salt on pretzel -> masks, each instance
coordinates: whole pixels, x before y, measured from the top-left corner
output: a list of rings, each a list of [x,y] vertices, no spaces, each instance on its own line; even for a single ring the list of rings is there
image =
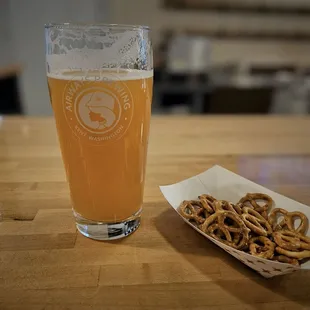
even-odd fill
[[[305,214],[302,213],[297,211],[293,212],[289,212],[285,210],[280,208],[275,208],[277,209],[272,210],[268,218],[268,220],[272,227],[274,231],[285,229],[295,232],[303,234],[305,234],[308,227],[309,221]],[[298,227],[295,229],[295,220],[299,218],[300,219],[300,223]],[[282,221],[278,224],[278,215],[282,215],[284,217]]]
[[[282,230],[284,229],[286,225],[285,217],[287,214],[289,212],[281,208],[274,208],[270,213],[268,217],[268,221],[272,227],[273,230],[275,231]],[[279,215],[282,215],[283,217],[282,221],[279,223],[278,224],[278,219]]]
[[[273,233],[273,237],[275,242],[277,245],[285,250],[295,251],[306,250],[310,250],[310,238],[306,236],[290,231],[284,230],[282,231],[277,231]]]
[[[305,214],[301,213],[303,212],[293,211],[295,212],[291,212],[287,213],[286,218],[286,225],[287,227],[290,231],[294,231],[301,234],[305,234],[307,230],[309,221]],[[295,220],[296,218],[300,218],[301,223],[300,224],[295,230],[295,224],[294,226]]]
[[[230,211],[235,213],[239,215],[243,214],[242,213],[241,205],[240,204],[236,204],[236,205],[230,202],[223,200],[218,200],[213,202],[213,207],[215,212],[220,211]]]
[[[232,242],[233,240],[233,239],[230,232],[227,230],[221,229],[217,223],[210,225],[207,230],[208,234],[209,234],[216,239],[223,242],[224,241]]]
[[[305,258],[309,258],[310,256],[310,250],[294,251],[287,250],[280,247],[276,247],[276,252],[282,255],[284,255],[291,258],[295,258],[296,259],[301,260]]]
[[[265,218],[267,218],[268,211],[271,207],[273,203],[273,201],[271,197],[265,194],[259,193],[248,193],[246,196],[242,197],[239,201],[243,206],[252,208],[259,213]],[[258,201],[263,201],[266,202],[262,205],[259,204]]]
[[[202,224],[209,215],[209,214],[200,201],[192,200],[188,201],[183,201],[179,208],[179,211],[181,215],[185,218],[189,220],[193,220],[198,224]]]
[[[255,237],[252,237],[249,241],[249,250],[251,255],[267,259],[272,259],[274,255],[275,247],[275,243],[274,243],[268,238],[264,236],[259,236]]]
[[[203,206],[207,211],[207,212],[211,214],[214,213],[214,209],[213,204],[216,200],[213,196],[207,194],[203,194],[203,195],[198,196],[200,202],[201,202]]]
[[[267,236],[272,234],[272,229],[270,225],[266,219],[259,213],[253,209],[249,207],[244,207],[243,210],[244,213],[241,216],[245,224],[250,230],[259,235],[267,237]]]
[[[205,221],[200,227],[202,231],[211,236],[217,240],[225,244],[238,249],[244,248],[247,244],[249,239],[249,231],[239,216],[235,212],[229,211],[218,211],[209,217]],[[230,226],[226,221],[229,220],[233,223]]]

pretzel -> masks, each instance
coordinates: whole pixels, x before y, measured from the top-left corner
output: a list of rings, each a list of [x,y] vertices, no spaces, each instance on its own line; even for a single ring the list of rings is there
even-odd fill
[[[280,247],[276,247],[276,252],[277,252],[282,255],[284,255],[288,257],[293,258],[300,260],[305,258],[309,258],[310,256],[310,252],[309,250],[297,251],[292,251],[284,249]]]
[[[259,193],[249,193],[245,196],[243,197],[238,201],[246,207],[250,207],[252,208],[259,213],[265,218],[267,218],[267,213],[273,203],[273,201],[271,197],[265,194]],[[263,205],[258,204],[257,200],[262,200],[267,202]]]
[[[297,259],[288,257],[284,255],[275,255],[272,259],[272,260],[277,261],[283,263],[290,264],[294,265],[299,266],[299,263]]]
[[[259,236],[257,237],[252,237],[249,241],[249,248],[250,254],[254,255],[255,256],[267,259],[272,259],[274,255],[275,245],[269,238],[263,236]]]
[[[200,227],[203,232],[211,236],[215,239],[237,249],[241,249],[247,245],[249,237],[248,235],[249,231],[239,216],[235,213],[231,211],[218,211],[209,217],[205,221]],[[229,219],[234,223],[231,225],[229,225],[224,221]]]
[[[227,241],[232,242],[233,238],[231,237],[231,233],[227,230],[221,229],[218,224],[213,224],[208,227],[207,232],[216,239],[220,241],[225,241],[225,237]]]
[[[208,227],[208,234],[212,236],[219,241],[223,242],[223,240],[232,240],[233,243],[237,245],[239,245],[242,236],[238,233],[230,232],[226,230],[222,230],[219,226],[218,224],[212,224],[212,225]]]
[[[281,230],[285,228],[293,232],[302,233],[300,234],[305,234],[308,227],[308,223],[309,221],[305,214],[302,213],[297,211],[293,212],[289,212],[285,210],[280,208],[275,208],[277,209],[272,210],[269,216],[268,220],[274,231]],[[280,223],[277,223],[278,217],[279,214],[283,214],[284,218]],[[300,222],[299,226],[295,229],[295,220],[296,218],[300,218]]]
[[[183,201],[179,208],[179,211],[181,215],[185,218],[189,220],[193,220],[198,224],[202,224],[209,215],[209,214],[200,201],[191,200],[189,201]]]
[[[288,212],[288,211],[285,210],[280,208],[276,208],[270,212],[268,219],[268,221],[272,227],[273,230],[275,231],[284,229],[286,225],[286,221],[285,218]],[[283,220],[279,223],[277,223],[278,219],[278,215],[280,215],[280,214],[284,216]]]
[[[218,201],[214,201],[213,205],[214,211],[214,212],[221,211],[230,211],[238,214],[239,215],[243,214],[242,213],[241,205],[240,204],[236,204],[236,205],[230,202],[224,200],[220,200]]]
[[[243,210],[244,213],[241,216],[245,224],[250,230],[259,235],[263,236],[267,236],[272,234],[272,229],[270,225],[266,219],[259,213],[253,209],[249,207],[244,207]]]
[[[214,213],[213,203],[217,200],[212,196],[207,194],[204,194],[199,196],[198,197],[203,206],[210,214]]]
[[[286,225],[290,231],[294,231],[301,234],[305,234],[307,230],[309,221],[305,214],[304,214],[301,212],[296,211],[294,212],[288,212],[286,218]],[[296,218],[300,218],[300,224],[295,230],[295,226],[294,223]]]
[[[217,199],[212,196],[208,194],[204,194],[197,197],[200,199],[202,199],[207,200],[211,202],[213,202],[217,200]]]
[[[287,231],[283,230],[285,231],[278,231],[273,233],[273,237],[275,242],[277,245],[285,250],[295,251],[302,250],[310,250],[310,238],[302,235],[295,232]]]

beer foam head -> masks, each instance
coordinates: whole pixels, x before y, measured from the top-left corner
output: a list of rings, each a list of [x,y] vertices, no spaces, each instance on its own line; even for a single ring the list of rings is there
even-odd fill
[[[131,80],[144,79],[148,78],[153,77],[153,70],[142,70],[120,69],[103,69],[99,70],[61,70],[57,72],[51,73],[47,73],[47,76],[51,78],[67,80],[72,80],[83,81],[81,80],[90,81],[104,81]]]

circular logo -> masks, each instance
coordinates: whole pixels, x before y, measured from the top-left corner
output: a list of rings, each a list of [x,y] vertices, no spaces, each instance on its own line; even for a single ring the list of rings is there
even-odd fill
[[[63,97],[65,115],[70,127],[79,138],[84,139],[92,143],[101,143],[104,141],[111,141],[116,140],[123,136],[131,123],[133,111],[133,102],[131,93],[128,88],[125,81],[115,79],[115,77],[109,78],[105,75],[103,79],[90,80],[86,79],[82,79],[70,80],[65,87]]]

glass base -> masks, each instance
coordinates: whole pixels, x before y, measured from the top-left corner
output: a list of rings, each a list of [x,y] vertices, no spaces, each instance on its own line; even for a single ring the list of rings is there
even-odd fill
[[[122,238],[127,236],[133,233],[140,225],[140,220],[142,208],[129,218],[120,222],[110,223],[102,222],[98,222],[86,219],[74,211],[73,210],[76,221],[76,226],[80,233],[89,238],[97,240],[113,240]]]

